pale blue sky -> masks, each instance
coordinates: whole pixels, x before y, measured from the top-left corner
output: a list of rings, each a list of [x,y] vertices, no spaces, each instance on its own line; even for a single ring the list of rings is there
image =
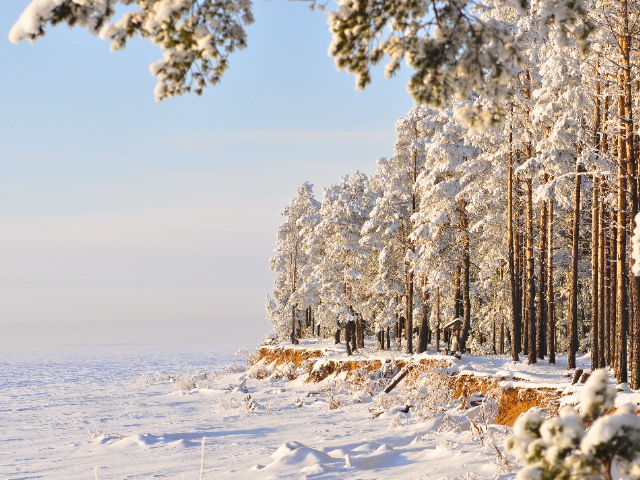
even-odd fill
[[[413,104],[405,89],[406,76],[386,81],[380,73],[366,92],[355,92],[353,76],[337,72],[326,52],[330,39],[323,13],[310,11],[306,3],[291,1],[255,1],[256,22],[249,30],[249,48],[231,57],[231,67],[221,85],[207,89],[203,97],[187,96],[157,104],[153,98],[154,81],[147,66],[162,55],[154,46],[137,40],[126,51],[111,53],[108,44],[82,31],[59,26],[34,45],[8,43],[7,32],[29,1],[0,2],[0,57],[3,61],[0,103],[0,345],[140,343],[214,343],[224,341],[256,345],[269,330],[264,311],[265,295],[271,290],[273,278],[269,265],[281,212],[301,182],[311,181],[319,198],[323,187],[358,169],[372,174],[377,157],[393,154],[394,124]]]

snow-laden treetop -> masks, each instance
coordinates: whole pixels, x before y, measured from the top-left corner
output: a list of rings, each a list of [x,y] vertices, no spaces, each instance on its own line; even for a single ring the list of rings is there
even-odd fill
[[[387,59],[386,76],[392,76],[404,62],[414,73],[407,88],[418,102],[439,106],[467,97],[474,91],[495,100],[494,107],[510,94],[509,79],[518,72],[511,66],[520,62],[523,49],[517,22],[506,20],[526,11],[533,12],[543,35],[550,25],[557,25],[560,31],[584,38],[589,29],[583,15],[582,0],[494,0],[483,2],[472,0],[415,1],[359,0],[337,0],[337,6],[328,14],[329,28],[333,36],[329,51],[339,69],[345,69],[356,76],[357,87],[363,88],[371,82],[371,67]],[[9,37],[12,42],[33,41],[44,34],[48,26],[63,23],[84,28],[112,43],[112,50],[123,49],[129,39],[137,36],[149,39],[163,50],[163,58],[150,66],[151,73],[159,79],[155,92],[157,100],[190,92],[201,94],[206,85],[218,83],[228,66],[228,55],[247,46],[246,26],[254,21],[251,0],[32,0],[11,30]],[[502,10],[515,13],[501,15]]]

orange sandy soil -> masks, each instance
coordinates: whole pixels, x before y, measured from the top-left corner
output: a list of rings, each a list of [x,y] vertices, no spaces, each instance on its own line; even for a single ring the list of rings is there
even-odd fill
[[[493,395],[497,401],[498,411],[495,423],[501,425],[512,426],[519,415],[533,407],[544,407],[552,413],[557,412],[561,398],[567,392],[566,385],[526,386],[527,380],[513,382],[506,378],[498,376],[477,375],[468,369],[457,372],[451,368],[456,362],[453,357],[433,354],[407,355],[397,352],[367,350],[366,354],[346,355],[343,348],[326,343],[308,343],[299,345],[286,345],[264,346],[259,349],[254,365],[259,363],[265,366],[274,367],[289,365],[298,371],[302,370],[308,382],[319,382],[332,376],[340,376],[346,380],[357,370],[371,373],[381,369],[385,361],[393,361],[395,366],[401,370],[410,364],[410,371],[407,378],[415,378],[427,370],[444,369],[450,373],[456,398],[468,398],[474,394]]]

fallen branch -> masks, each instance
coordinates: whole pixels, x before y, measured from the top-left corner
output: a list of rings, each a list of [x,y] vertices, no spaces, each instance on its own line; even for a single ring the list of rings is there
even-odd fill
[[[416,364],[409,364],[403,369],[394,377],[389,385],[385,388],[384,393],[388,394],[391,391],[405,378],[408,373]]]

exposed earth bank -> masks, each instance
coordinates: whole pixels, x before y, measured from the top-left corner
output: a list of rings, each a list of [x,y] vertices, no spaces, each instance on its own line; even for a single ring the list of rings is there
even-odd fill
[[[321,382],[333,378],[348,381],[355,376],[366,375],[373,378],[378,378],[389,387],[395,388],[431,372],[437,371],[446,373],[450,387],[456,398],[461,399],[470,406],[476,405],[484,397],[491,395],[497,403],[497,415],[493,422],[499,425],[512,426],[519,415],[533,407],[543,407],[552,414],[556,413],[561,404],[575,403],[576,395],[586,377],[566,368],[566,362],[561,357],[555,365],[541,359],[536,365],[527,366],[526,357],[515,363],[507,355],[477,356],[465,354],[458,358],[433,352],[411,355],[396,351],[384,351],[369,347],[347,356],[343,345],[321,340],[302,340],[299,345],[282,344],[262,346],[253,360],[251,369],[257,377],[267,377],[277,372],[292,379],[301,377],[307,382]],[[581,370],[588,373],[588,357],[582,360]]]

